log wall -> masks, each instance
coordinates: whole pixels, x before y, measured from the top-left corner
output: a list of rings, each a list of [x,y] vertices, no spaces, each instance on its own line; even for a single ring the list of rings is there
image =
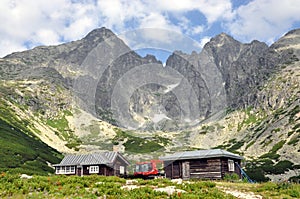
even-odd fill
[[[190,160],[190,177],[193,178],[197,178],[204,179],[202,178],[215,179],[221,179],[221,162],[219,158],[215,158],[211,159],[206,159]]]
[[[236,173],[240,176],[241,175],[238,167],[235,164],[235,171],[233,172],[229,172],[228,163],[228,158],[223,158],[219,158],[197,159],[166,161],[164,162],[165,168],[164,167],[165,173],[167,178],[183,178],[183,166],[187,162],[188,162],[189,176],[189,178],[204,179],[222,179],[226,173]],[[240,160],[234,160],[234,162],[238,162],[238,164],[240,164]],[[184,171],[186,171],[185,167]]]

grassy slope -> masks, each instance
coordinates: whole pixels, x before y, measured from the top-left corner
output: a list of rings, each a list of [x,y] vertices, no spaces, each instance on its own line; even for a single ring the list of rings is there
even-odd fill
[[[60,162],[61,155],[56,151],[45,144],[34,136],[30,135],[30,132],[24,133],[16,127],[9,124],[1,118],[0,121],[0,146],[1,152],[0,171],[8,171],[21,173],[34,174],[46,174],[54,170],[48,166],[46,162],[55,163]]]
[[[1,159],[0,164],[0,171],[9,171],[17,173],[38,174],[46,174],[50,172],[54,172],[52,168],[48,166],[47,162],[52,163],[58,163],[62,158],[61,154],[54,149],[50,147],[37,138],[28,128],[30,125],[30,121],[18,119],[16,115],[4,99],[4,97],[9,95],[2,87],[0,94],[0,115],[0,155]]]

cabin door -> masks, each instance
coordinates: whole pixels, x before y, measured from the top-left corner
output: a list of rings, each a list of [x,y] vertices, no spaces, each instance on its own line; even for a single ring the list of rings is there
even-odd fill
[[[83,176],[83,166],[79,165],[81,166],[77,166],[77,175],[79,176]]]
[[[78,168],[77,169],[77,175],[79,176],[83,175],[81,174],[82,168],[80,167]]]
[[[190,166],[189,162],[185,161],[187,162],[183,162],[182,165],[182,178],[185,179],[189,179],[190,177]]]

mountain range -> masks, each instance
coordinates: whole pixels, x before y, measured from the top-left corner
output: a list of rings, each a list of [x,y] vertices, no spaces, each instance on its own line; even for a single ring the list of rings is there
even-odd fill
[[[245,159],[245,167],[250,176],[258,180],[281,180],[299,176],[300,162],[300,97],[300,29],[292,30],[270,46],[255,40],[250,43],[244,44],[224,33],[215,36],[206,44],[200,52],[193,52],[189,54],[179,51],[173,51],[164,64],[151,55],[143,57],[131,49],[111,31],[105,28],[99,28],[91,32],[83,39],[55,46],[40,46],[30,50],[10,54],[0,59],[0,113],[1,129],[0,140],[5,162],[0,164],[0,170],[24,171],[30,174],[30,169],[43,173],[51,172],[50,163],[57,163],[62,158],[61,153],[82,153],[116,149],[122,151],[132,161],[156,158],[164,154],[176,151],[213,148],[221,148],[243,155]]]

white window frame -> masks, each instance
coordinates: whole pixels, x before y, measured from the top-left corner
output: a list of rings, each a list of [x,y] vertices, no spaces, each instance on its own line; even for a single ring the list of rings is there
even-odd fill
[[[120,173],[121,175],[125,174],[125,167],[124,166],[120,166],[119,169],[120,169]]]
[[[70,166],[70,173],[74,174],[73,173],[75,174],[75,166]]]
[[[235,168],[234,161],[229,159],[228,162],[228,171],[234,172],[235,170]]]
[[[57,167],[56,168],[56,174],[75,174],[75,166],[59,166]]]
[[[89,173],[92,174],[99,173],[99,166],[90,166],[89,169]]]

